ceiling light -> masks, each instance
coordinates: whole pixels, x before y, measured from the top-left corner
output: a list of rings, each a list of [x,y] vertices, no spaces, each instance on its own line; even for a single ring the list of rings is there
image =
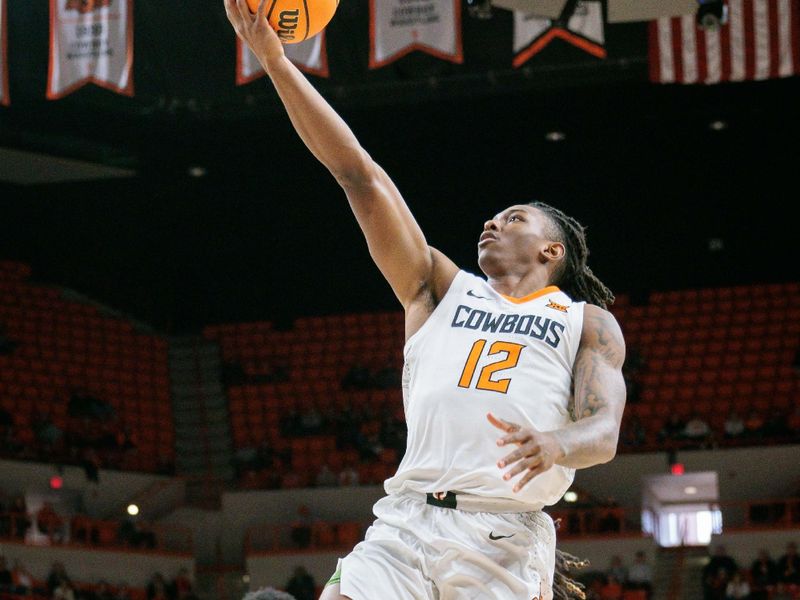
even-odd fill
[[[139,511],[139,507],[135,504],[129,504],[127,508],[127,513],[132,516],[138,515]]]
[[[709,123],[709,129],[715,131],[719,131],[727,129],[728,123],[722,120],[714,120]]]
[[[572,491],[567,491],[564,495],[564,501],[572,503],[576,502],[578,497],[576,492]]]
[[[553,142],[563,141],[566,137],[565,133],[558,131],[551,131],[546,134],[545,137],[546,140]]]
[[[207,172],[205,168],[201,166],[193,166],[188,169],[188,174],[193,177],[198,178],[205,176]]]

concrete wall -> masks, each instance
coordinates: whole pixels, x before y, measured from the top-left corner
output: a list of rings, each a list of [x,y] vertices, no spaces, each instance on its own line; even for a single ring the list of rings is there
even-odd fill
[[[684,463],[686,472],[699,471],[714,471],[718,473],[720,501],[742,501],[769,498],[791,497],[797,495],[800,478],[800,445],[786,446],[732,449],[717,451],[690,451],[678,453],[678,460]],[[621,454],[609,463],[577,471],[575,485],[599,497],[614,497],[621,506],[638,509],[641,503],[641,478],[646,475],[669,473],[666,453]]]
[[[134,587],[144,587],[155,572],[161,572],[166,578],[173,578],[183,566],[194,574],[195,562],[193,557],[161,553],[147,553],[128,551],[107,551],[82,548],[34,546],[11,542],[0,542],[0,554],[5,556],[10,566],[16,560],[20,560],[36,578],[45,579],[53,562],[62,562],[71,578],[77,581],[95,582],[103,579],[113,584],[125,582]]]
[[[65,495],[76,495],[81,498],[85,509],[90,515],[101,518],[112,515],[119,515],[119,511],[126,506],[129,500],[142,494],[146,497],[147,488],[158,489],[160,493],[174,492],[173,486],[158,486],[156,482],[167,482],[171,479],[165,476],[104,470],[99,472],[99,484],[87,481],[83,468],[72,466],[68,466],[63,469],[63,485],[61,493]],[[54,466],[31,462],[0,460],[0,488],[9,496],[32,494],[58,494],[49,488],[50,478],[58,473]]]

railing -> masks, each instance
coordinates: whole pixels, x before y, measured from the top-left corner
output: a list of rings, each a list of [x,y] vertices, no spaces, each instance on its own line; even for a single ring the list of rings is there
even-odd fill
[[[640,533],[642,529],[639,525],[640,516],[638,510],[632,519],[631,512],[619,507],[591,507],[589,508],[549,508],[545,510],[558,524],[557,532],[560,539],[579,536],[594,535],[609,536]]]
[[[783,499],[763,499],[745,502],[734,502],[728,501],[711,504],[712,508],[718,508],[722,511],[723,526],[726,531],[737,530],[772,528],[780,529],[787,528],[800,528],[800,498],[785,498]]]
[[[120,521],[94,519],[82,516],[66,517],[59,516],[43,531],[38,527],[36,516],[23,513],[2,512],[0,516],[0,539],[13,540],[34,545],[52,545],[91,548],[110,550],[134,550],[144,552],[164,552],[186,554],[193,553],[192,531],[188,528],[174,525],[140,524],[126,530]]]
[[[254,526],[248,529],[245,538],[245,554],[259,553],[302,552],[310,552],[324,550],[350,549],[363,538],[364,533],[371,522],[348,521],[338,522],[317,521],[306,528],[296,528],[291,524],[262,524]]]

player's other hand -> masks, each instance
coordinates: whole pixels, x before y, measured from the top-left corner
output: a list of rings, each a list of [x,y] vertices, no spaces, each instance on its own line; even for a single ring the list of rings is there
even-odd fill
[[[563,455],[560,443],[554,434],[549,432],[542,432],[532,428],[524,428],[517,424],[498,418],[488,412],[487,418],[491,424],[507,434],[497,440],[497,446],[517,445],[516,449],[498,461],[497,465],[499,469],[504,469],[509,466],[513,467],[503,474],[503,479],[507,481],[524,472],[523,476],[516,483],[513,488],[513,492],[518,492],[536,476],[550,469]]]
[[[249,47],[265,68],[269,70],[270,63],[283,57],[284,53],[283,46],[277,34],[270,25],[266,17],[267,0],[261,0],[256,15],[252,14],[245,0],[223,0],[228,18],[237,34]]]

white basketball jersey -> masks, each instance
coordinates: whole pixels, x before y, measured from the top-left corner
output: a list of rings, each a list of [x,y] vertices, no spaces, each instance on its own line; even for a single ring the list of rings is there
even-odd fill
[[[489,412],[502,419],[542,431],[556,430],[572,422],[568,408],[572,393],[572,371],[582,332],[584,302],[575,302],[553,285],[520,299],[507,297],[494,290],[484,279],[460,270],[443,299],[420,329],[407,342],[404,350],[403,395],[408,432],[407,449],[396,474],[384,483],[387,494],[410,490],[423,493],[449,491],[516,500],[535,509],[556,503],[573,482],[574,470],[557,465],[537,476],[516,494],[511,490],[522,474],[505,482],[501,475],[512,467],[499,469],[496,463],[517,446],[497,447],[496,440],[505,435],[485,418]]]

